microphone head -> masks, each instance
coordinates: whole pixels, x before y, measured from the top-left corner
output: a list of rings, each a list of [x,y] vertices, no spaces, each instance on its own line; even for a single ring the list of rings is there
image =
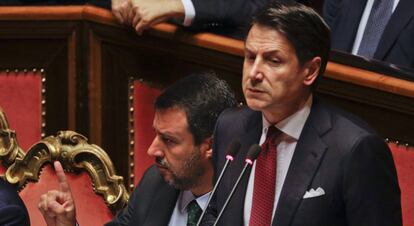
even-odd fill
[[[239,140],[237,139],[235,140],[233,140],[230,144],[227,150],[226,159],[232,161],[240,149],[241,145]]]
[[[247,154],[245,162],[251,165],[252,165],[254,160],[256,160],[256,159],[258,156],[261,150],[261,147],[257,144],[253,144],[250,148]]]

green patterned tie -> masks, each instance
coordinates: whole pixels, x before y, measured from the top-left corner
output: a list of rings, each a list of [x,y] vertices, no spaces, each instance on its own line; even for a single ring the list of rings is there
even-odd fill
[[[187,226],[196,226],[197,223],[200,216],[202,212],[202,210],[198,204],[197,204],[196,200],[192,200],[187,206],[187,211],[188,215],[187,222]]]

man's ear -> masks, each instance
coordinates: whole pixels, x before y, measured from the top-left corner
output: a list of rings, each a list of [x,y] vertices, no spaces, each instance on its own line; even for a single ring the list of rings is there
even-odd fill
[[[205,158],[210,159],[212,158],[213,152],[212,148],[213,140],[212,136],[205,138],[200,146],[201,152],[204,154]]]
[[[317,57],[315,57],[311,60],[306,63],[305,62],[304,69],[305,76],[304,79],[304,84],[308,86],[310,86],[314,83],[318,76],[321,65],[321,59],[318,55]]]

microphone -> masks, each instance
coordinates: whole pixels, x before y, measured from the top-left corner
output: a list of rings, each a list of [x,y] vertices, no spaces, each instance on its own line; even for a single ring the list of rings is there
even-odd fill
[[[223,175],[227,168],[229,163],[234,160],[234,158],[238,152],[241,146],[240,141],[238,140],[233,140],[230,144],[227,150],[226,159],[226,161],[217,180],[209,197],[206,205],[204,209],[197,222],[196,226],[199,226],[205,214],[209,204],[220,182]]]
[[[255,161],[259,154],[261,150],[261,147],[257,144],[253,144],[250,148],[247,154],[244,167],[239,176],[231,191],[222,208],[218,216],[215,221],[214,225],[212,226],[216,226],[226,208],[234,193],[246,170],[247,168],[252,166],[254,161]]]

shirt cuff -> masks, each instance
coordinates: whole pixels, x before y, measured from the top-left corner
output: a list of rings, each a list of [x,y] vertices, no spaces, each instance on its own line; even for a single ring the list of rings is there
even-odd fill
[[[193,4],[191,0],[181,0],[182,3],[184,7],[185,15],[183,23],[183,26],[189,26],[191,25],[193,20],[195,16],[195,9]]]

